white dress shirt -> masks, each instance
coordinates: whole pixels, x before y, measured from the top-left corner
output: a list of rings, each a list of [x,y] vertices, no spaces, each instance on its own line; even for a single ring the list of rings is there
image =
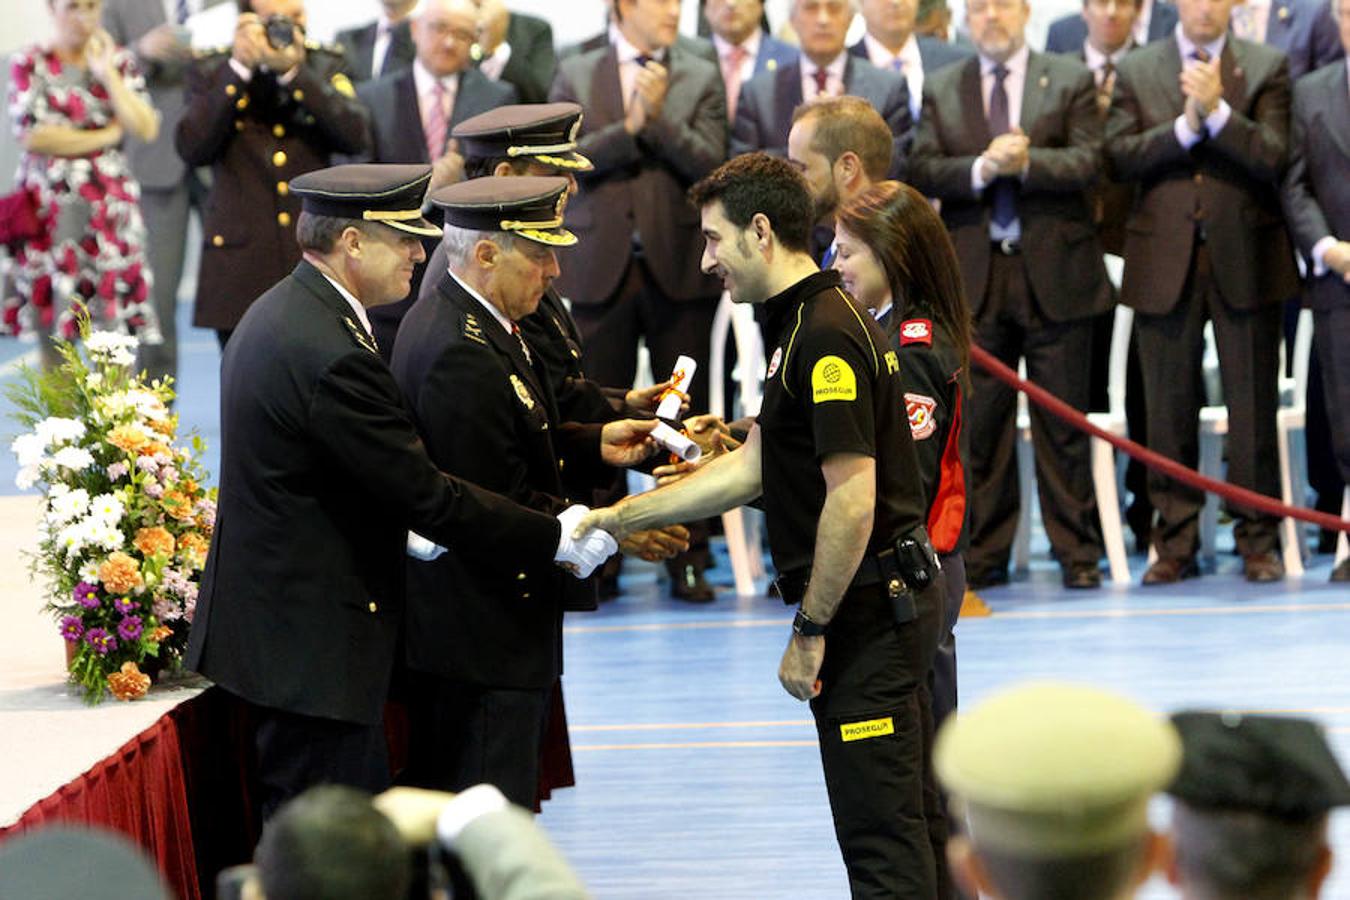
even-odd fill
[[[1116,51],[1108,55],[1097,50],[1090,41],[1084,40],[1084,54],[1085,64],[1093,74],[1096,85],[1100,88],[1104,75],[1104,68],[1108,59],[1114,68],[1118,68],[1121,61],[1134,46],[1132,42],[1128,42]]]
[[[629,109],[635,95],[639,68],[638,59],[645,55],[665,64],[666,53],[664,49],[650,54],[646,54],[630,42],[617,27],[611,25],[610,36],[617,55],[622,94],[626,111]]]
[[[423,66],[420,60],[415,60],[412,67],[419,112],[425,135],[429,130],[429,114],[436,97],[436,89],[438,81],[444,90],[444,119],[447,124],[447,138],[449,134],[449,127],[455,104],[460,73],[455,73],[439,79]]]
[[[320,269],[320,273],[338,292],[349,305],[368,336],[374,341],[372,328],[366,310],[357,298],[353,295],[341,284]]]
[[[1226,124],[1231,114],[1231,109],[1225,100],[1221,98],[1216,106],[1204,120],[1204,124],[1209,136],[1213,137],[1219,133]],[[1202,139],[1202,135],[1190,128],[1183,110],[1174,123],[1174,133],[1178,141],[1184,148],[1189,149]],[[1175,34],[1183,68],[1199,63],[1190,57],[1197,50],[1197,46],[1184,35],[1181,24],[1177,24]],[[1218,39],[1202,46],[1212,60],[1219,60],[1225,45],[1225,36],[1221,35]]]
[[[1024,43],[1003,65],[1007,71],[1003,83],[1008,102],[1009,128],[1019,126],[1030,52],[1029,47]],[[995,82],[994,70],[998,63],[981,55],[979,59],[981,72],[981,87],[982,99],[986,120],[989,112],[990,101]],[[1020,239],[1020,220],[1016,219],[1002,227],[990,220],[990,240],[1008,240],[1015,241]],[[977,156],[972,166],[971,175],[972,188],[977,193],[982,192],[991,182],[984,179],[981,169],[981,157]]]
[[[509,43],[502,41],[495,49],[492,54],[482,59],[479,64],[479,69],[490,79],[496,81],[500,80],[503,72],[511,57],[512,49]]]
[[[821,92],[817,90],[814,73],[820,68],[803,54],[800,58],[802,93],[804,100],[812,100],[821,95],[830,96],[841,96],[846,93],[844,77],[849,52],[845,50],[823,68],[826,73],[825,90]]]
[[[1139,10],[1132,30],[1135,45],[1142,46],[1149,42],[1148,34],[1154,7],[1154,0],[1141,0]]]
[[[372,77],[378,77],[382,72],[382,67],[388,51],[391,40],[391,34],[397,23],[395,23],[386,16],[382,15],[377,20],[376,38],[373,47],[372,64],[371,69]]]
[[[451,269],[446,269],[455,282],[488,311],[491,316],[499,323],[506,333],[510,334],[515,331],[515,325],[508,317],[460,277]]]
[[[1270,0],[1245,0],[1245,2],[1235,4],[1232,10],[1230,25],[1235,36],[1257,43],[1265,43],[1271,6]]]
[[[910,112],[916,124],[921,112],[924,77],[922,59],[915,35],[911,34],[899,53],[893,53],[868,32],[863,38],[869,59],[876,68],[896,72],[905,78],[908,86]]]

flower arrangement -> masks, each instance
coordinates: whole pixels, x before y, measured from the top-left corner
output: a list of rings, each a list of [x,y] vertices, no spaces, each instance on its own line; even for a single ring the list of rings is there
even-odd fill
[[[87,320],[81,323],[83,347],[62,340],[55,343],[63,362],[47,372],[24,369],[21,381],[8,390],[16,421],[28,430],[10,445],[20,464],[16,485],[25,490],[38,485],[44,491],[38,550],[31,558],[31,572],[48,584],[47,608],[56,618],[67,645],[71,680],[82,687],[87,703],[98,703],[109,693],[124,701],[145,695],[151,680],[140,669],[176,665],[185,647],[215,516],[215,489],[205,489],[201,439],[194,435],[189,449],[176,445],[177,418],[168,407],[174,396],[170,384],[132,374],[136,338],[109,332],[90,332]]]

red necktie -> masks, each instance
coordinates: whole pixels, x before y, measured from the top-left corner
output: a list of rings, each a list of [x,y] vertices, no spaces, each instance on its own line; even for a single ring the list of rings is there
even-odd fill
[[[734,120],[741,81],[741,68],[748,55],[748,51],[739,44],[731,48],[722,59],[722,67],[727,100],[728,120]]]
[[[443,82],[437,81],[432,97],[431,109],[427,111],[425,134],[429,161],[435,163],[444,152],[446,141],[447,117],[445,108],[446,90]]]
[[[826,89],[828,77],[828,72],[822,68],[818,68],[812,74],[816,87],[816,96],[821,96],[826,93]]]

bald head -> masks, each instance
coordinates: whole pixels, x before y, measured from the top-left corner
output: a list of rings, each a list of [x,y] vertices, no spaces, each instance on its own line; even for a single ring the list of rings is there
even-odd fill
[[[470,49],[477,36],[478,9],[471,0],[424,0],[411,22],[412,37],[416,46],[418,61],[435,76],[444,77],[464,70],[470,65]]]

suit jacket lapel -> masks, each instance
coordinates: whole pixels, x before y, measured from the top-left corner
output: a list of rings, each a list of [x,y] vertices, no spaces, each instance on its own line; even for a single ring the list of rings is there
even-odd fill
[[[1334,67],[1333,76],[1329,81],[1329,88],[1327,100],[1327,121],[1331,126],[1328,130],[1333,140],[1345,156],[1350,160],[1350,90],[1347,90],[1347,67],[1350,63],[1344,60]]]
[[[459,310],[474,315],[484,336],[494,348],[508,360],[515,375],[527,385],[534,398],[539,402],[543,403],[551,421],[557,421],[556,403],[542,385],[530,362],[526,360],[520,341],[510,332],[475,298],[466,292],[451,275],[446,274],[438,286],[441,294]]]
[[[779,67],[775,77],[773,121],[775,126],[775,133],[786,135],[790,130],[793,112],[803,101],[801,81],[802,73],[800,60],[792,64]]]
[[[373,340],[347,301],[333,286],[318,269],[303,259],[292,273],[296,280],[322,302],[332,314],[343,320],[354,342],[379,358],[379,352]]]
[[[1225,41],[1220,61],[1221,76],[1223,84],[1223,96],[1233,110],[1246,113],[1247,107],[1247,87],[1241,49],[1232,39]]]
[[[1268,7],[1268,20],[1266,26],[1266,44],[1282,50],[1290,49],[1291,42],[1289,38],[1294,26],[1295,7],[1290,3],[1277,0]]]
[[[977,55],[964,62],[965,69],[962,73],[959,83],[958,107],[961,111],[965,133],[976,136],[982,149],[988,145],[992,137],[984,107],[981,80],[980,62]]]
[[[1022,103],[1018,122],[1025,134],[1031,135],[1042,105],[1049,83],[1045,62],[1041,54],[1031,53],[1028,57],[1027,69],[1023,89]]]
[[[1179,87],[1179,81],[1182,69],[1181,51],[1175,36],[1171,36],[1159,44],[1160,48],[1158,64],[1153,70],[1155,74],[1155,81],[1159,88],[1160,95],[1171,110],[1170,118],[1182,114],[1185,101]]]
[[[593,73],[591,104],[595,109],[595,121],[622,121],[625,113],[624,99],[622,95],[622,85],[619,75],[617,53],[612,45],[608,45]]]
[[[371,71],[371,78],[378,77],[380,73],[374,71],[373,67],[374,53],[374,46],[377,35],[377,25],[373,24],[362,29],[354,35],[356,67],[359,71]]]
[[[413,143],[417,150],[419,159],[424,162],[431,162],[427,154],[425,133],[423,129],[413,70],[409,69],[400,74],[395,84],[395,108],[391,112],[395,119],[392,131],[401,142]]]

